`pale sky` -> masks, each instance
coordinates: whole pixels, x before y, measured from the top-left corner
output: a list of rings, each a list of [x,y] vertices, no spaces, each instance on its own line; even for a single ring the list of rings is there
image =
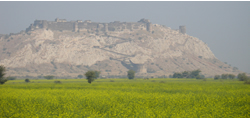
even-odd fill
[[[19,32],[26,29],[35,20],[43,20],[54,21],[55,18],[66,19],[69,21],[74,20],[90,20],[94,22],[111,22],[115,21],[128,22],[136,22],[143,18],[149,19],[154,24],[158,24],[165,25],[173,29],[177,29],[181,25],[186,25],[187,34],[198,38],[206,43],[210,48],[217,58],[223,62],[226,62],[234,67],[238,67],[242,71],[250,73],[250,1],[242,2],[168,2],[170,1],[164,2],[6,2],[0,1],[0,34],[18,33]]]

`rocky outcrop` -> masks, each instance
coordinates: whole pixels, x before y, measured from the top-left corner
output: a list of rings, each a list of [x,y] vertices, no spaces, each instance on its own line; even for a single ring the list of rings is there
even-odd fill
[[[5,65],[8,69],[8,74],[16,76],[35,76],[52,74],[56,76],[70,76],[74,77],[91,69],[100,70],[102,75],[126,75],[127,69],[134,69],[137,73],[138,76],[167,76],[176,72],[188,70],[201,69],[202,73],[207,76],[224,73],[232,73],[236,74],[241,71],[234,69],[228,65],[223,63],[217,59],[207,45],[197,38],[161,25],[153,24],[150,27],[152,31],[142,30],[130,30],[107,32],[98,32],[83,30],[78,32],[70,31],[58,31],[47,29],[38,29],[9,36],[1,36],[0,43],[0,65]]]

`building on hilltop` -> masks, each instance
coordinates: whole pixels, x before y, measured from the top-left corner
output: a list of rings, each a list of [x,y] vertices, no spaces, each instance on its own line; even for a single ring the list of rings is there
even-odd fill
[[[66,30],[70,31],[77,32],[84,30],[94,30],[100,32],[118,31],[129,30],[133,31],[134,30],[146,30],[150,32],[152,31],[152,26],[151,22],[147,19],[141,19],[140,21],[136,22],[129,22],[131,23],[126,22],[114,21],[115,22],[105,23],[91,22],[91,20],[85,20],[84,22],[81,20],[73,21],[70,22],[65,19],[62,19],[56,18],[55,21],[37,20],[33,21],[35,22],[29,26],[26,30],[26,32],[31,31],[37,29],[57,30],[60,31]]]
[[[105,23],[93,22],[90,20],[86,20],[83,22],[82,20],[70,21],[65,20],[67,19],[62,19],[56,18],[55,21],[39,20],[35,20],[33,24],[31,24],[27,29],[26,27],[26,32],[27,32],[38,29],[43,29],[55,31],[65,31],[63,30],[75,32],[88,31],[104,32],[104,33],[111,32],[117,32],[126,30],[130,31],[139,30],[145,30],[150,33],[154,32],[152,30],[153,26],[149,19],[142,19],[137,22],[124,22],[116,21],[108,23]],[[186,27],[184,26],[180,26],[179,28],[179,32],[183,34],[187,33],[186,32]]]

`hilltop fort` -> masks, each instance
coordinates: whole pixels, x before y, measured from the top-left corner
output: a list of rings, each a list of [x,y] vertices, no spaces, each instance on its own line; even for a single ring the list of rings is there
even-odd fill
[[[145,30],[149,32],[152,32],[152,23],[147,19],[142,19],[137,22],[124,22],[116,21],[108,23],[91,22],[91,20],[87,20],[83,21],[82,20],[72,21],[68,21],[65,19],[60,19],[56,18],[55,21],[39,20],[35,20],[34,23],[29,26],[26,30],[26,32],[41,28],[54,31],[52,30],[62,31],[66,30],[76,32],[87,31],[106,32],[110,32],[130,30],[130,31],[139,30]],[[186,33],[186,27],[184,26],[180,26],[179,29],[180,32],[184,34]]]
[[[39,20],[35,20],[25,31],[21,31],[20,33],[0,36],[0,61],[0,65],[4,65],[9,69],[8,74],[19,76],[39,76],[47,74],[63,77],[69,76],[74,77],[89,70],[96,70],[101,71],[101,76],[126,76],[128,70],[131,69],[135,71],[137,76],[145,77],[160,76],[169,76],[175,72],[190,71],[197,69],[201,70],[203,75],[208,76],[225,73],[232,73],[236,74],[240,71],[218,60],[206,44],[197,38],[186,34],[186,26],[179,26],[179,29],[175,30],[172,29],[163,25],[153,24],[147,19],[141,19],[136,22],[124,22],[116,21],[108,23],[92,22],[90,20],[80,21],[82,20],[70,21],[56,18],[55,21]]]

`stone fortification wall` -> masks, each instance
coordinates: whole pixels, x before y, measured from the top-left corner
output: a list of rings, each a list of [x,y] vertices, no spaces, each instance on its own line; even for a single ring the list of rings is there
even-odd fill
[[[64,19],[58,19],[58,18],[54,20],[56,21],[37,20],[33,21],[35,22],[29,26],[26,30],[26,32],[37,29],[44,28],[44,29],[57,30],[61,31],[63,30],[76,31],[74,32],[85,30],[92,30],[100,32],[100,31],[104,32],[113,31],[118,31],[129,30],[133,31],[134,30],[146,30],[151,32],[151,27],[152,25],[149,20],[145,19],[141,19],[140,21],[136,22],[122,22],[116,21],[108,23],[104,23],[92,22],[89,20],[87,20],[83,22],[79,20],[75,21],[67,21]]]
[[[74,22],[50,22],[49,21],[48,26],[47,28],[51,30],[73,30],[74,28]]]

